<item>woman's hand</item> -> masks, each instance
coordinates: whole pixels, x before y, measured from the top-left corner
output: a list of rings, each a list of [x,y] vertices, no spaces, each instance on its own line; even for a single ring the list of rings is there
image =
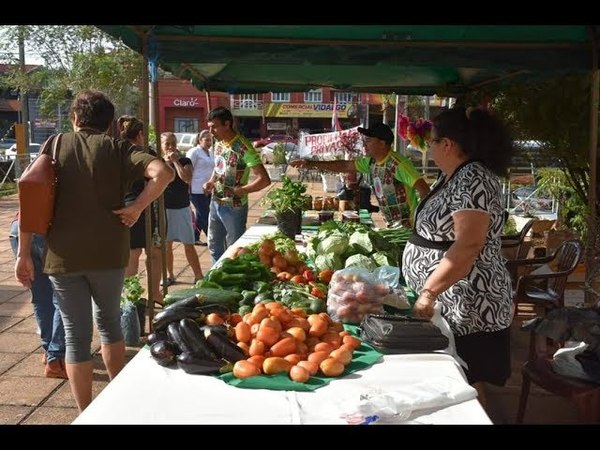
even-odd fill
[[[413,308],[413,315],[418,318],[431,319],[434,313],[434,305],[436,300],[426,293],[422,293],[418,298]]]
[[[118,210],[113,210],[113,213],[118,216],[121,222],[126,226],[130,228],[136,223],[140,215],[143,210],[139,210],[135,202],[127,206]]]

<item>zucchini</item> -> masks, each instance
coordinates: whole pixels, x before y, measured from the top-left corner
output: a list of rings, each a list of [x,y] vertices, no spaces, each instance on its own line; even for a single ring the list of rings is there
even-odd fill
[[[175,363],[176,359],[176,350],[174,344],[165,340],[161,340],[154,343],[150,348],[150,352],[152,356],[158,364],[164,367],[170,366]]]
[[[182,353],[186,352],[191,353],[191,349],[189,347],[187,343],[183,338],[180,331],[178,322],[171,322],[167,328],[167,333],[170,339],[177,347],[179,351],[178,353]]]
[[[182,337],[190,349],[191,353],[203,359],[210,360],[215,360],[217,359],[214,353],[208,345],[204,336],[204,335],[199,326],[196,322],[188,318],[183,318],[179,323],[179,330]]]
[[[211,374],[219,373],[222,368],[227,365],[223,361],[203,359],[197,355],[191,354],[193,353],[184,352],[177,357],[177,365],[188,374],[210,375]]]
[[[195,320],[204,316],[202,312],[192,308],[180,307],[182,308],[166,309],[156,314],[152,322],[154,331],[164,331],[171,322],[178,322],[184,318],[189,318]]]
[[[221,333],[213,331],[205,327],[204,334],[207,342],[214,350],[217,356],[232,364],[238,361],[246,358],[244,351],[230,340],[227,336]]]
[[[200,288],[190,288],[186,289],[182,289],[170,292],[164,297],[164,301],[165,305],[169,305],[178,301],[190,298],[192,296],[197,296]]]

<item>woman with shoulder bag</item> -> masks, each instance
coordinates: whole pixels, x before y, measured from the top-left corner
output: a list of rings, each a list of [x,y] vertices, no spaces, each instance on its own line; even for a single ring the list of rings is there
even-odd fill
[[[172,171],[159,159],[131,146],[127,141],[113,138],[105,134],[114,119],[114,106],[102,92],[87,90],[78,94],[71,105],[71,118],[74,132],[62,134],[57,160],[58,172],[54,218],[47,236],[47,252],[43,271],[49,275],[58,299],[65,330],[66,344],[66,369],[73,394],[80,412],[91,402],[93,369],[91,346],[94,316],[101,338],[101,353],[110,378],[114,378],[124,366],[125,348],[120,323],[120,300],[125,270],[129,255],[129,230],[149,203],[158,197],[174,176]],[[32,234],[20,230],[18,251],[15,274],[18,281],[29,288],[34,275],[33,265],[30,254]],[[133,181],[144,177],[149,180],[144,189],[134,202],[125,207],[124,196]]]

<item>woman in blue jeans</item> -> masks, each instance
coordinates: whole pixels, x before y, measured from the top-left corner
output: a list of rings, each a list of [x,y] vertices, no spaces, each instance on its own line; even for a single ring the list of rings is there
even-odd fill
[[[34,266],[35,277],[31,285],[32,302],[36,321],[40,331],[42,345],[44,352],[42,360],[45,365],[45,376],[51,378],[68,378],[65,368],[65,333],[56,295],[48,276],[43,271],[43,264],[45,244],[45,240],[43,236],[35,234],[32,239],[31,254]],[[9,238],[13,252],[16,257],[18,246],[18,218],[11,223]]]

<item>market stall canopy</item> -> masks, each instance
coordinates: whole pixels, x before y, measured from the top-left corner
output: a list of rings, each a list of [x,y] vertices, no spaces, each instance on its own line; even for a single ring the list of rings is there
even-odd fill
[[[150,60],[154,60],[164,69],[181,78],[190,79],[198,89],[235,93],[304,91],[322,86],[352,91],[431,95],[456,95],[490,83],[502,83],[532,77],[539,77],[590,71],[592,67],[593,45],[600,26],[569,25],[497,26],[465,25],[371,25],[365,26],[349,25],[315,26],[303,25],[269,26],[245,25],[225,26],[109,25],[98,28],[121,40],[133,50],[142,53],[146,41]]]

